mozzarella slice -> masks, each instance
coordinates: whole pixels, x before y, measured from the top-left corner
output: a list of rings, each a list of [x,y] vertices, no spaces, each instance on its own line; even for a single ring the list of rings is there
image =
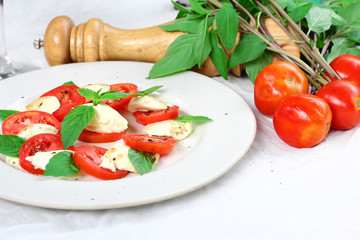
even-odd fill
[[[182,140],[189,136],[191,134],[192,130],[192,126],[191,122],[179,122],[175,120],[165,120],[167,121],[163,121],[150,124],[146,125],[143,130],[146,133],[150,136],[154,135],[161,136],[168,136],[172,137],[177,140]]]
[[[17,168],[21,168],[21,166],[19,164],[19,158],[15,157],[6,156],[6,163],[12,166]]]
[[[33,164],[35,169],[41,169],[45,170],[45,168],[51,158],[55,155],[60,152],[64,152],[65,151],[70,152],[74,154],[74,151],[64,150],[55,150],[57,151],[42,152],[38,152],[34,154],[36,155],[26,157],[25,159],[29,161]]]
[[[101,103],[96,106],[93,106],[95,110],[95,114],[93,118],[90,122],[85,128],[86,130],[101,133],[110,133],[121,132],[127,129],[128,128],[128,124],[127,120],[123,117],[115,110],[109,106]],[[91,102],[88,104],[83,104],[85,105],[92,106]]]
[[[130,148],[126,145],[120,143],[111,147],[101,158],[102,162],[100,166],[104,168],[107,168],[113,171],[116,171],[116,169],[121,169],[133,172],[138,173],[138,172],[132,164],[128,156],[128,152]]]
[[[32,124],[23,129],[17,135],[23,138],[28,139],[38,134],[46,133],[57,134],[58,132],[58,130],[54,127],[50,125],[46,124]]]
[[[54,96],[43,96],[45,97],[41,97],[35,100],[25,107],[25,111],[35,110],[40,111],[46,112],[51,114],[60,108],[60,103],[58,99]]]
[[[128,111],[132,112],[132,113],[136,111],[151,111],[167,109],[169,107],[167,106],[172,106],[172,105],[161,101],[153,97],[149,96],[145,95],[147,96],[141,96],[133,98],[132,98],[127,107]]]
[[[82,87],[83,88],[93,90],[93,91],[97,92],[101,89],[100,94],[106,92],[110,91],[110,86],[107,84],[89,84]]]

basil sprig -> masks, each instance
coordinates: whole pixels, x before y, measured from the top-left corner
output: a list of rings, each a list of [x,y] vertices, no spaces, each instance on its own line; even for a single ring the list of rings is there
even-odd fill
[[[73,81],[69,81],[62,84],[63,85],[75,85],[76,87],[76,85]]]
[[[16,113],[20,112],[21,111],[11,110],[0,110],[0,119],[2,122],[8,117]]]
[[[0,153],[11,157],[17,157],[19,156],[19,152],[22,145],[25,141],[24,139],[15,135],[0,135]]]
[[[130,161],[137,171],[138,171],[140,175],[142,175],[151,171],[154,163],[155,163],[156,159],[156,154],[147,152],[143,152],[139,150],[131,148],[128,151],[128,156]]]
[[[197,122],[208,122],[213,120],[205,116],[196,116],[188,115],[184,115],[179,117],[174,118],[174,120],[181,122],[190,122],[188,121]]]
[[[56,177],[73,175],[79,172],[80,170],[75,164],[73,159],[73,155],[71,152],[65,151],[64,152],[60,152],[54,155],[49,161],[45,168],[45,172],[42,174],[45,176],[51,176]]]

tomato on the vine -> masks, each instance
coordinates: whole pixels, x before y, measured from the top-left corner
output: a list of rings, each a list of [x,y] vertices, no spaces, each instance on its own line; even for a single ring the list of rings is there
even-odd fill
[[[309,85],[306,77],[304,73],[295,65],[289,62],[281,61],[269,65],[262,70],[260,72],[256,78],[254,85],[254,96],[255,104],[257,108],[261,113],[265,115],[272,116],[276,109],[279,104],[284,97],[299,93],[308,93]]]
[[[331,128],[338,130],[347,130],[355,127],[360,124],[360,89],[357,84],[351,81],[340,80],[331,82],[323,86],[316,94],[318,96],[324,99],[329,105],[331,109],[332,113],[332,117]]]
[[[330,108],[326,101],[319,97],[309,94],[297,94],[284,98],[276,110],[273,117],[273,122],[276,133],[284,142],[291,146],[299,148],[312,147],[323,141],[329,132],[332,116]]]
[[[360,79],[359,75],[360,71],[360,57],[355,56],[355,55],[348,54],[344,54],[335,58],[330,64],[331,68],[335,71],[342,80],[351,80],[357,82],[357,84],[360,84]],[[336,80],[336,77],[332,78],[327,74],[331,79],[332,81]]]

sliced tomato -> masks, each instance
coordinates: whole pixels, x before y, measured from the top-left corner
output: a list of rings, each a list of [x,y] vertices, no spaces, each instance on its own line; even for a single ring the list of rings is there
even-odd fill
[[[50,125],[54,127],[60,132],[61,127],[61,123],[52,115],[48,113],[40,111],[24,111],[26,112],[21,112],[11,115],[5,119],[2,125],[2,131],[4,135],[16,135],[23,129],[31,124],[46,124]]]
[[[90,143],[105,143],[114,142],[120,140],[126,133],[127,129],[121,132],[117,133],[101,133],[89,131],[84,129],[80,135],[78,139],[80,141]]]
[[[63,144],[60,136],[52,134],[46,134],[48,133],[44,134],[39,134],[32,137],[25,141],[24,143],[21,147],[19,153],[19,163],[22,168],[27,171],[34,174],[38,174],[42,175],[45,171],[43,169],[35,168],[35,167],[30,161],[26,160],[26,157],[35,155],[38,152],[44,152],[58,150],[63,150]]]
[[[86,102],[86,98],[80,95],[77,90],[80,87],[73,85],[63,85],[58,87],[57,87],[43,94],[41,97],[46,96],[54,96],[59,100],[60,104],[60,108],[53,113],[54,116],[61,122],[64,118],[67,113],[73,108]]]
[[[123,92],[131,94],[137,93],[137,85],[129,83],[120,83],[118,84],[114,84],[110,85],[110,91]],[[129,103],[131,99],[135,97],[136,96],[128,96],[130,97],[121,98],[123,99],[104,101],[103,103],[107,104],[114,109],[118,111],[125,108]]]
[[[149,111],[137,111],[133,113],[134,118],[135,116],[136,121],[144,125],[161,121],[172,119],[179,116],[179,107],[174,105],[163,110]]]
[[[146,134],[135,134],[131,135],[126,135],[123,137],[124,143],[132,148],[147,152],[156,153],[163,155],[169,154],[173,149],[175,145],[177,142],[174,138],[165,136],[149,136]]]
[[[125,177],[129,172],[125,170],[119,170],[113,171],[109,169],[100,166],[101,162],[101,157],[106,153],[107,149],[101,147],[90,145],[81,145],[75,148],[74,161],[77,166],[81,169],[88,174],[101,179],[106,180],[110,180],[119,179]]]

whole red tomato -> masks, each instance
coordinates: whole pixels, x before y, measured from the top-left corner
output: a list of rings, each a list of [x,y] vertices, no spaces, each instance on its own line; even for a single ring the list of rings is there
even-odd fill
[[[332,115],[329,105],[322,98],[309,94],[297,94],[284,98],[276,110],[273,117],[273,122],[276,133],[284,142],[291,146],[298,148],[312,147],[323,141],[329,132]]]
[[[255,104],[257,108],[261,113],[265,115],[272,116],[280,102],[285,96],[287,96],[299,93],[308,93],[309,85],[306,77],[304,73],[295,65],[289,62],[282,61],[273,63],[264,68],[258,75],[255,81],[254,86],[254,96]]]
[[[342,80],[351,80],[356,81],[359,85],[360,83],[360,76],[359,78],[360,70],[360,58],[354,55],[348,54],[344,54],[335,58],[330,64],[332,68],[339,76]],[[337,80],[336,78],[332,78],[327,74],[331,79],[332,81]]]
[[[333,116],[331,124],[331,129],[342,130],[347,130],[355,127],[360,124],[360,89],[355,82],[342,80],[331,82],[323,86],[316,94],[318,96],[324,99],[329,105],[331,109]]]

